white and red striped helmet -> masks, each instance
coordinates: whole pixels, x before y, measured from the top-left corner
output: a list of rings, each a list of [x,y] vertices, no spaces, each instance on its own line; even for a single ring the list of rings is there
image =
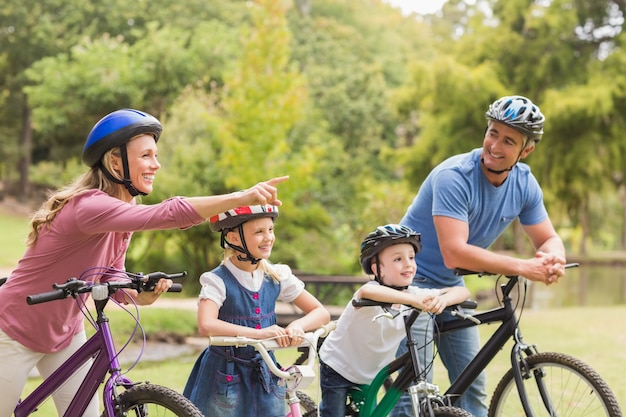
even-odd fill
[[[274,218],[278,217],[278,207],[271,205],[256,205],[254,206],[244,206],[235,208],[213,216],[209,218],[210,225],[210,229],[215,232],[221,232],[233,229],[242,224],[252,219],[266,217]]]

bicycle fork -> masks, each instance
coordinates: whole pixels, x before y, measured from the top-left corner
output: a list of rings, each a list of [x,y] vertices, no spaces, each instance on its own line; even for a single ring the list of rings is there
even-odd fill
[[[418,416],[424,415],[425,416],[434,416],[433,405],[434,404],[441,406],[448,405],[445,400],[440,394],[438,386],[421,379],[418,383],[409,386],[408,390],[413,410],[413,415]]]
[[[290,393],[290,395],[288,395],[288,403],[289,411],[286,417],[302,417],[302,413],[300,407],[300,401],[297,396],[294,391],[294,393]]]
[[[528,401],[524,380],[534,379],[546,410],[551,417],[556,417],[557,413],[547,392],[543,378],[545,375],[542,368],[531,370],[526,358],[530,356],[539,353],[535,345],[529,346],[523,342],[521,334],[518,328],[515,338],[515,343],[511,351],[511,363],[514,377],[520,400],[526,416],[531,417],[535,415]]]

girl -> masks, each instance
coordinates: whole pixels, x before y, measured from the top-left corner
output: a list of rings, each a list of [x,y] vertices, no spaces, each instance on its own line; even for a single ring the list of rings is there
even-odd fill
[[[280,346],[300,345],[303,333],[327,323],[330,319],[329,313],[315,297],[305,290],[303,282],[293,275],[289,267],[285,265],[271,264],[268,260],[275,240],[274,221],[278,214],[278,207],[270,205],[240,207],[210,218],[211,230],[221,232],[221,247],[225,249],[224,260],[220,266],[200,277],[202,288],[199,296],[198,329],[201,336],[243,336],[260,339],[267,338],[276,338]],[[201,355],[194,366],[183,393],[207,416],[261,417],[284,417],[286,413],[285,388],[278,385],[278,378],[271,373],[258,353],[251,347],[238,348],[210,346]],[[277,300],[294,303],[305,315],[292,322],[285,329],[276,324],[275,304]]]

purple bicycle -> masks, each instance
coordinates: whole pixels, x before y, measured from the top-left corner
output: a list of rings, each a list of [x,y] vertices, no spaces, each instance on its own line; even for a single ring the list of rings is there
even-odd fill
[[[95,333],[64,363],[48,378],[23,400],[18,403],[14,411],[14,417],[26,417],[34,413],[42,403],[54,393],[75,371],[84,366],[89,366],[89,370],[63,417],[82,416],[85,410],[103,382],[102,403],[103,408],[102,417],[159,416],[202,417],[202,413],[187,399],[181,394],[169,388],[144,382],[132,382],[122,371],[118,356],[134,336],[119,350],[115,348],[109,321],[103,311],[109,300],[118,303],[110,296],[118,291],[129,289],[140,291],[152,291],[160,278],[180,278],[185,276],[186,272],[171,274],[155,272],[149,274],[133,273],[105,268],[95,268],[84,272],[79,279],[71,278],[63,284],[53,284],[54,291],[27,296],[27,304],[36,304],[73,297],[80,306],[82,312],[95,329]],[[137,308],[132,312],[121,306],[137,321],[133,335],[140,329],[145,340],[145,335],[138,319]],[[90,277],[104,274],[114,277],[110,281],[99,283],[90,282]],[[80,295],[90,293],[95,305],[95,318],[85,304],[86,296]],[[174,284],[169,291],[180,292],[181,284]]]

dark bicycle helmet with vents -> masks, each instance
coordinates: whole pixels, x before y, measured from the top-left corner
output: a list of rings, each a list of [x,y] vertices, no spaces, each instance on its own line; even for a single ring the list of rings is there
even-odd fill
[[[372,260],[381,251],[388,247],[396,244],[407,243],[413,245],[416,255],[421,249],[421,241],[420,234],[406,226],[395,224],[389,224],[377,227],[374,231],[368,234],[361,244],[360,262],[365,273],[370,275],[374,273],[371,268]]]
[[[485,115],[488,119],[500,122],[522,133],[535,142],[539,142],[543,135],[543,130],[545,119],[538,106],[532,103],[532,101],[525,97],[516,95],[514,96],[507,96],[500,98],[492,103]]]

